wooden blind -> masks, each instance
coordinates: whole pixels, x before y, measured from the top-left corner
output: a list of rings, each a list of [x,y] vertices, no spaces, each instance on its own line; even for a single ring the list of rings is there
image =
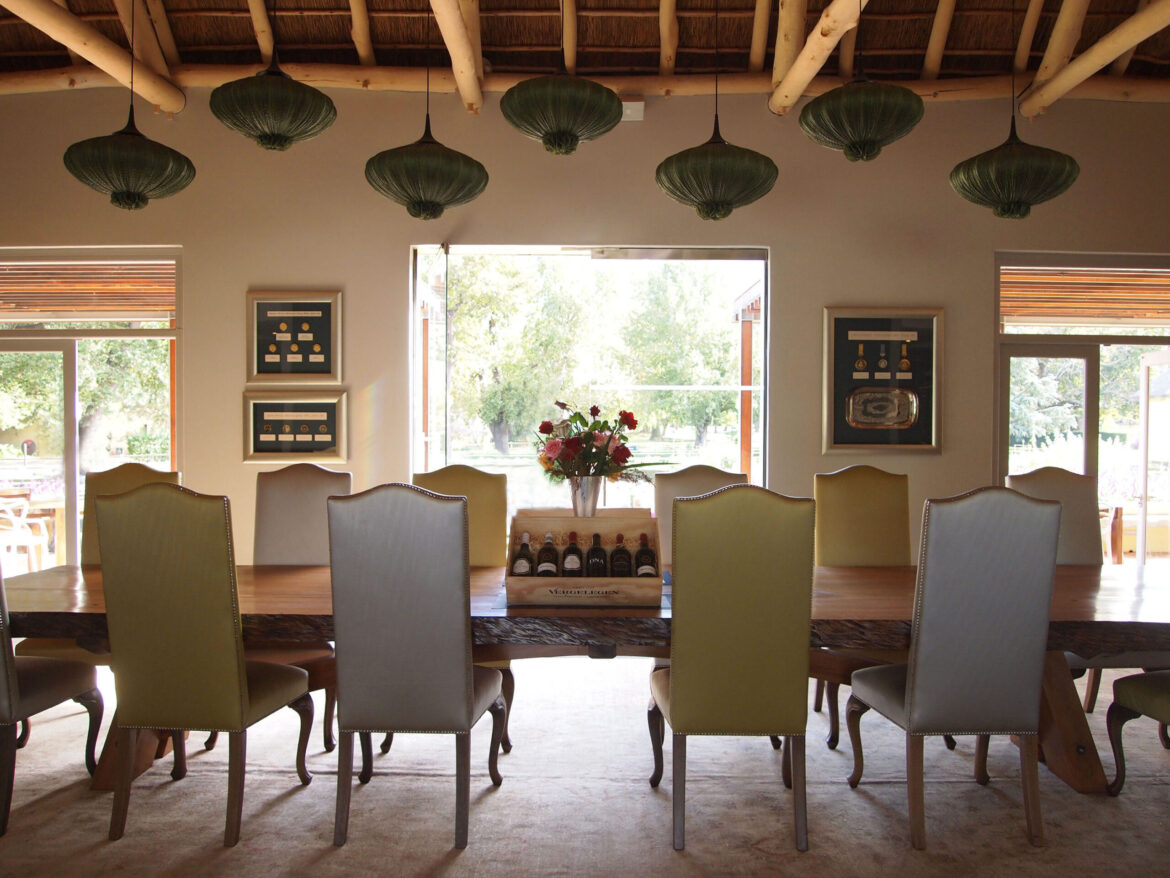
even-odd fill
[[[1149,268],[1138,269],[1116,268],[1110,269],[1002,267],[1000,277],[1000,315],[1004,323],[1103,323],[1170,323],[1170,270]]]
[[[174,317],[176,292],[176,262],[172,259],[154,260],[64,261],[58,262],[14,261],[0,263],[0,321],[10,322],[95,320],[166,320]]]

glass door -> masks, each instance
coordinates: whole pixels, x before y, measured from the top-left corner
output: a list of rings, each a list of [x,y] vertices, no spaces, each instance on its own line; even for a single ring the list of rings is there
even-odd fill
[[[72,341],[30,341],[0,340],[0,544],[4,577],[62,564],[77,564],[77,503],[78,491],[76,410],[77,406],[76,349]]]
[[[1170,444],[1165,439],[1170,427],[1170,348],[1141,356],[1140,390],[1141,394],[1140,425],[1141,465],[1139,487],[1139,511],[1136,554],[1138,564],[1145,564],[1148,558],[1157,556],[1164,558],[1170,555]]]

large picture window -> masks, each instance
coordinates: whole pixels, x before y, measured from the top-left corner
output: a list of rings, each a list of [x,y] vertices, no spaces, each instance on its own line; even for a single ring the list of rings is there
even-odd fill
[[[569,502],[565,487],[549,483],[538,464],[533,444],[540,421],[557,417],[556,400],[584,409],[597,404],[611,420],[623,409],[635,413],[639,426],[631,435],[632,463],[653,462],[647,474],[699,463],[748,474],[753,482],[763,484],[767,282],[765,250],[658,250],[623,248],[523,248],[420,247],[415,252],[414,413],[413,469],[420,472],[459,462],[508,475],[510,507],[565,506]],[[608,481],[605,506],[653,505],[650,485]]]

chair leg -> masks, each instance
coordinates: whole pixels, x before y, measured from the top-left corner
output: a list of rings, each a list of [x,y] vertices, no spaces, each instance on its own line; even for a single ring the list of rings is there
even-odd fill
[[[170,730],[170,736],[172,741],[173,751],[173,765],[171,773],[172,780],[177,781],[185,777],[187,771],[187,767],[185,751],[185,732],[182,730]]]
[[[502,783],[502,778],[498,769],[498,758],[501,741],[507,726],[507,706],[502,694],[496,700],[489,709],[492,716],[492,734],[489,752],[489,772],[493,785],[499,787]]]
[[[20,722],[20,732],[16,739],[16,745],[17,749],[23,749],[26,745],[29,739],[31,730],[31,722],[28,718]]]
[[[385,755],[392,747],[394,734],[387,732],[380,746],[380,752]]]
[[[514,676],[510,668],[501,668],[502,679],[501,692],[506,704],[506,718],[503,730],[501,742],[504,753],[510,753],[513,745],[510,738],[509,727],[515,688]]]
[[[808,851],[806,782],[805,759],[805,735],[786,736],[786,759],[791,765],[792,788],[794,792],[794,823],[797,851]]]
[[[15,760],[19,737],[16,724],[0,725],[0,837],[6,833],[8,824],[14,785]]]
[[[1084,696],[1083,705],[1085,713],[1092,713],[1095,707],[1101,679],[1101,668],[1087,668],[1085,693]]]
[[[990,736],[981,734],[977,736],[974,769],[974,776],[977,783],[981,785],[987,785],[990,779],[987,770],[987,760]]]
[[[1041,847],[1044,843],[1044,837],[1041,812],[1038,767],[1038,734],[1019,735],[1021,776],[1023,791],[1023,798],[1028,838],[1032,845]]]
[[[957,744],[955,738],[949,734],[947,735],[943,735],[944,743],[947,749],[952,751],[956,749]]]
[[[782,737],[773,735],[768,738],[769,739],[773,749],[776,750],[781,750],[783,745]]]
[[[793,753],[791,736],[786,736],[782,739],[784,748],[782,752],[782,781],[786,789],[793,789],[792,757]]]
[[[88,773],[92,776],[96,770],[96,744],[104,709],[104,705],[100,689],[95,688],[72,699],[85,707],[89,715],[89,723],[86,742],[85,761]],[[28,727],[26,720],[24,736],[27,740]],[[17,744],[18,748],[23,746],[18,739]]]
[[[654,768],[648,782],[653,789],[658,787],[663,774],[663,743],[665,731],[664,717],[655,701],[651,698],[647,713],[647,719],[652,748],[654,763]]]
[[[310,695],[305,693],[287,706],[299,714],[300,720],[300,729],[296,757],[296,764],[298,776],[302,785],[307,785],[312,781],[312,776],[307,768],[306,761],[307,748],[312,726],[314,711],[314,705]]]
[[[926,846],[924,803],[924,775],[923,768],[924,736],[911,734],[906,732],[906,761],[908,804],[910,823],[911,844],[915,850],[924,850]]]
[[[1116,771],[1115,779],[1107,785],[1107,793],[1111,796],[1117,796],[1122,790],[1125,780],[1125,765],[1122,741],[1122,729],[1125,723],[1142,715],[1114,701],[1108,709],[1106,721],[1108,735],[1114,756]]]
[[[856,788],[860,781],[863,770],[863,754],[860,727],[861,716],[871,708],[852,694],[847,703],[846,712],[847,726],[854,758],[854,766],[852,774],[847,778],[850,788]]]
[[[246,730],[242,731],[232,731],[228,733],[229,747],[228,799],[224,839],[224,847],[233,847],[238,843],[240,835],[245,775],[246,753]]]
[[[109,840],[117,840],[123,836],[127,819],[128,808],[137,744],[137,729],[121,728],[119,732],[117,773],[109,834]]]
[[[212,750],[216,745],[218,737],[218,731],[211,731],[204,743],[204,749],[208,751]]]
[[[1164,749],[1170,749],[1170,734],[1167,729],[1167,723],[1161,722],[1158,725],[1158,731],[1160,743]]]
[[[362,759],[362,765],[358,779],[361,784],[366,784],[371,780],[373,772],[372,737],[371,732],[360,732],[358,735],[360,744]]]
[[[469,808],[470,798],[470,733],[455,734],[456,744],[456,820],[455,849],[466,849],[468,838]]]
[[[685,734],[674,733],[672,737],[672,768],[673,774],[672,787],[673,809],[673,849],[678,850],[683,850],[685,845],[685,795],[686,773],[686,746],[687,738]]]
[[[817,678],[816,681],[814,696],[813,707],[814,712],[821,712],[824,693],[825,691],[825,680]]]
[[[830,682],[826,686],[826,696],[829,720],[829,733],[825,739],[829,750],[835,750],[839,741],[839,713],[838,706],[839,684]]]
[[[338,772],[335,812],[335,828],[333,844],[339,847],[345,844],[347,836],[352,786],[354,733],[350,731],[339,731]]]
[[[326,752],[331,752],[336,748],[333,731],[336,702],[336,685],[325,687],[325,700],[323,724],[323,745]]]

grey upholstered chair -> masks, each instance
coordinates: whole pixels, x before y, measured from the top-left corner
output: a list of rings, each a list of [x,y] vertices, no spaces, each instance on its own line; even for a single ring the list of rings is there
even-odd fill
[[[1102,566],[1103,556],[1097,477],[1078,474],[1056,467],[1045,467],[1020,475],[1008,475],[1006,486],[1034,498],[1059,501],[1063,507],[1057,557],[1057,564]],[[1143,651],[1099,655],[1087,659],[1069,651],[1064,654],[1071,669],[1076,672],[1087,671],[1083,705],[1086,712],[1093,712],[1099,689],[1101,670],[1105,668],[1170,668],[1170,652]]]
[[[813,559],[813,501],[782,496],[757,486],[735,485],[701,496],[673,501],[673,531],[677,539],[670,667],[655,669],[650,676],[651,700],[648,720],[655,765],[649,784],[656,788],[663,774],[664,720],[673,730],[673,848],[684,849],[687,735],[784,736],[786,743],[782,770],[785,785],[793,788],[796,848],[807,851],[804,736],[808,709],[807,688]]]
[[[67,699],[72,699],[85,707],[89,714],[89,724],[84,761],[91,775],[95,769],[95,744],[103,712],[102,696],[96,686],[94,665],[61,659],[14,656],[2,575],[0,575],[0,836],[7,832],[14,782],[18,723]]]
[[[474,666],[471,657],[470,599],[467,502],[464,497],[441,496],[410,485],[392,484],[328,501],[332,566],[333,608],[338,669],[338,721],[340,736],[334,845],[346,842],[352,781],[354,732],[360,733],[363,753],[363,783],[369,780],[370,732],[454,733],[456,741],[456,848],[467,846],[470,794],[470,730],[489,709],[493,719],[488,768],[494,785],[502,783],[496,764],[506,713],[499,670]]]
[[[654,479],[654,510],[657,522],[659,547],[659,562],[662,567],[673,563],[672,505],[674,498],[703,495],[730,485],[747,483],[749,477],[742,473],[733,473],[702,464],[689,466],[674,472],[655,474]]]
[[[1114,697],[1107,714],[1107,730],[1115,759],[1116,773],[1115,779],[1108,785],[1107,792],[1112,796],[1118,795],[1124,786],[1126,773],[1122,737],[1122,728],[1126,722],[1143,715],[1151,717],[1159,723],[1159,735],[1164,748],[1170,749],[1170,737],[1167,733],[1167,725],[1170,721],[1170,669],[1125,676],[1116,680],[1113,685]]]
[[[846,719],[855,758],[849,786],[857,787],[863,771],[860,716],[872,707],[906,731],[908,793],[912,846],[925,849],[923,774],[923,740],[925,735],[978,734],[975,771],[976,781],[987,783],[986,760],[990,734],[1019,735],[1024,804],[1029,839],[1034,845],[1043,843],[1038,774],[1038,737],[1042,680],[1060,515],[1060,504],[1032,499],[1005,488],[990,487],[951,498],[926,501],[908,664],[886,665],[854,671]]]
[[[152,484],[121,495],[99,497],[97,511],[103,549],[103,582],[111,656],[117,692],[118,772],[110,826],[110,840],[122,837],[127,817],[137,732],[141,728],[172,730],[175,744],[173,778],[179,780],[186,770],[182,729],[229,731],[228,802],[223,844],[230,847],[238,843],[242,811],[247,727],[287,705],[301,716],[296,766],[302,785],[312,780],[305,766],[305,753],[312,722],[313,703],[307,691],[307,672],[295,667],[245,659],[231,535],[230,507],[227,497],[199,494],[174,485]]]

